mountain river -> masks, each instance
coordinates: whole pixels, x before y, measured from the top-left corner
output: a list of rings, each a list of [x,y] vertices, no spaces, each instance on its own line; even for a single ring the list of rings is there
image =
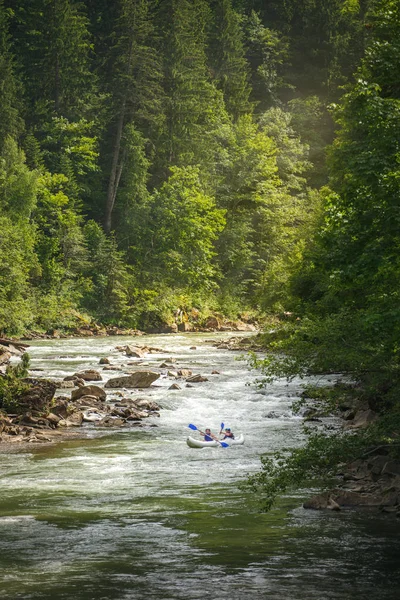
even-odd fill
[[[168,600],[222,599],[319,600],[397,600],[400,596],[400,524],[388,516],[353,511],[323,512],[304,511],[301,501],[315,490],[291,492],[268,514],[262,514],[253,496],[237,487],[247,474],[260,470],[260,455],[302,441],[301,419],[291,413],[291,404],[301,391],[300,382],[279,382],[261,390],[252,384],[257,374],[248,370],[245,362],[234,360],[238,353],[216,349],[206,340],[228,338],[232,333],[145,336],[141,338],[98,338],[33,341],[29,350],[33,374],[59,378],[87,368],[101,369],[98,359],[108,356],[113,364],[125,365],[130,360],[114,347],[128,343],[161,347],[166,353],[148,355],[144,360],[135,360],[141,367],[155,369],[164,374],[149,390],[130,391],[125,395],[151,398],[162,406],[161,415],[145,422],[157,426],[99,431],[88,425],[85,438],[65,441],[56,445],[31,448],[28,444],[18,453],[0,455],[0,599],[125,600],[147,599]],[[189,423],[218,432],[221,422],[245,436],[245,445],[229,448],[190,449],[185,441],[190,432]],[[168,389],[172,382],[160,365],[169,356],[177,361],[171,368],[187,368],[208,377],[208,381],[174,391]],[[104,379],[119,374],[101,370]],[[274,410],[275,418],[265,417]]]

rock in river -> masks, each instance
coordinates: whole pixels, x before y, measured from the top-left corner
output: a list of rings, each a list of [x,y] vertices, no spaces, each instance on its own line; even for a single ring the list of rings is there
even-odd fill
[[[149,371],[138,371],[128,376],[125,376],[113,378],[108,381],[105,386],[107,388],[148,388],[154,381],[161,376],[157,373]]]

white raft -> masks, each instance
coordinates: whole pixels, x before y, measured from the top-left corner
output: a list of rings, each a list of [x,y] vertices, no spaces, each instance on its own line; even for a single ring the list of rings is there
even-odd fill
[[[211,441],[206,441],[193,438],[189,436],[186,441],[188,446],[192,448],[197,448],[214,447],[221,446],[221,444],[215,440]],[[229,446],[234,445],[244,445],[244,437],[242,433],[238,438],[232,439],[227,438],[221,441],[228,444]]]

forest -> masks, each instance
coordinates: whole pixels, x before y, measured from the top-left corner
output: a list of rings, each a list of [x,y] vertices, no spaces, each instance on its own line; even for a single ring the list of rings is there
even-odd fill
[[[330,372],[350,375],[354,383],[345,393],[358,395],[384,417],[362,443],[385,443],[395,448],[399,433],[400,245],[400,78],[400,3],[395,0],[122,0],[33,0],[29,3],[0,0],[0,333],[16,336],[33,330],[69,329],[85,321],[147,330],[168,323],[177,307],[200,316],[217,312],[234,319],[243,314],[269,319],[275,326],[264,338],[265,345],[275,350],[260,364],[268,378]],[[359,441],[338,439],[336,451],[359,452]],[[333,393],[324,403],[338,402]]]

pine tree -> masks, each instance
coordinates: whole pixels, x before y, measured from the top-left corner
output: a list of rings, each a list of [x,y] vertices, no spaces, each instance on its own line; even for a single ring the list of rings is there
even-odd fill
[[[228,112],[237,120],[241,115],[251,112],[252,107],[249,101],[251,90],[249,83],[249,66],[245,56],[245,52],[242,26],[242,17],[233,9],[231,0],[219,0],[212,3],[213,11],[213,24],[211,42],[209,47],[210,61],[213,68],[215,81],[223,93]]]
[[[21,107],[20,102],[17,97],[21,95],[21,86],[15,75],[15,71],[14,60],[10,48],[10,36],[8,32],[11,11],[5,8],[3,0],[0,0],[0,98],[0,152],[2,151],[5,140],[9,136],[17,138],[23,129],[23,122],[20,115]]]
[[[155,33],[152,15],[153,4],[145,0],[122,0],[120,14],[115,31],[116,43],[113,50],[113,70],[115,74],[112,80],[112,99],[111,146],[107,196],[104,223],[106,233],[111,230],[113,212],[124,168],[129,158],[129,127],[133,124],[155,143],[163,123],[163,97],[161,85],[161,69],[158,55],[154,46],[154,37]]]
[[[158,18],[162,32],[162,41],[161,50],[164,57],[165,91],[167,97],[166,106],[166,122],[165,133],[162,140],[162,154],[160,158],[160,173],[162,180],[168,178],[168,167],[175,165],[181,166],[198,164],[211,175],[218,161],[219,145],[226,134],[224,128],[228,123],[222,95],[211,82],[206,53],[207,31],[212,15],[205,0],[168,0],[160,4]]]
[[[54,116],[61,116],[70,120],[76,120],[88,115],[88,111],[92,108],[95,79],[90,70],[90,54],[92,49],[87,19],[82,10],[82,5],[74,0],[33,0],[25,4],[21,3],[13,9],[15,14],[12,27],[13,47],[17,53],[24,81],[26,96],[26,116],[29,125],[40,123]]]

